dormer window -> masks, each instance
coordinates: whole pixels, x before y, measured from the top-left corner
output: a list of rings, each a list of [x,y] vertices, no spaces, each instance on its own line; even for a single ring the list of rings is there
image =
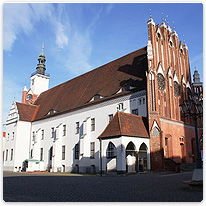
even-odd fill
[[[56,110],[52,109],[48,112],[47,116],[48,115],[55,113],[56,113]]]
[[[122,91],[129,91],[130,90],[130,86],[129,85],[125,85],[122,89]]]
[[[101,95],[97,94],[94,96],[94,101],[101,98]]]
[[[99,94],[95,94],[94,96],[90,101],[90,102],[93,101],[103,98],[104,97]]]

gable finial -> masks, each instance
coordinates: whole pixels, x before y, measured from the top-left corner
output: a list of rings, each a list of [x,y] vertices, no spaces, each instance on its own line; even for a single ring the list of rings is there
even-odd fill
[[[173,22],[173,30],[175,30],[174,21]]]
[[[169,26],[168,15],[166,15],[165,21],[167,24],[167,26]]]
[[[150,20],[152,18],[151,9],[152,11],[151,7],[149,10],[150,12],[150,16],[149,14]]]
[[[184,35],[183,33],[183,42],[185,45],[185,40]]]
[[[164,13],[162,11],[162,22],[164,22],[164,16],[163,15]]]

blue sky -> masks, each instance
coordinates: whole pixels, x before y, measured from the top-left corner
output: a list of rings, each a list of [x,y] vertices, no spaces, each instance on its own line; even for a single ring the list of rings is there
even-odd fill
[[[128,4],[123,3],[115,4],[96,3],[78,4],[54,4],[50,3],[34,4],[18,3],[16,4],[4,4],[3,7],[3,107],[3,122],[4,124],[13,100],[21,102],[22,90],[25,84],[29,89],[30,85],[30,76],[36,69],[37,61],[43,42],[45,47],[44,52],[46,56],[46,72],[51,75],[50,84],[50,88],[124,55],[147,45],[147,22],[149,18],[150,7],[152,16],[156,24],[161,23],[162,16],[168,15],[167,19],[171,27],[173,27],[173,22],[180,41],[184,40],[188,46],[191,71],[193,73],[195,66],[201,74],[201,81],[203,78],[203,8],[202,4],[188,4],[184,3],[162,4],[153,4],[149,3],[145,4],[136,3]]]

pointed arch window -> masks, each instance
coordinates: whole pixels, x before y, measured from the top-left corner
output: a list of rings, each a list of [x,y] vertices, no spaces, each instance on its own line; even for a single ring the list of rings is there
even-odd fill
[[[107,158],[112,158],[116,157],[116,149],[115,145],[111,142],[109,142],[106,154]]]
[[[174,93],[176,97],[179,97],[180,95],[180,87],[177,81],[174,81]]]
[[[158,129],[157,128],[156,126],[152,131],[152,136],[155,137],[159,137],[160,135],[160,133]]]
[[[165,88],[165,80],[164,76],[160,73],[157,74],[158,88],[160,90],[164,90]]]

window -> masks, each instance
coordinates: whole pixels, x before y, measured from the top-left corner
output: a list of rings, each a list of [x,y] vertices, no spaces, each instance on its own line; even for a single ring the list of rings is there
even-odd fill
[[[90,158],[93,159],[95,158],[95,142],[91,142],[90,147]]]
[[[14,132],[12,132],[12,140],[14,140]]]
[[[143,104],[145,104],[145,98],[143,98]]]
[[[5,161],[9,160],[8,159],[8,148],[6,151],[5,157]]]
[[[50,159],[51,160],[52,160],[53,152],[53,147],[54,146],[50,147],[49,153]]]
[[[34,85],[34,79],[32,79],[32,85]]]
[[[123,103],[119,103],[117,107],[117,109],[118,111],[123,110]]]
[[[42,162],[43,158],[43,148],[41,148],[40,151],[40,159]]]
[[[95,118],[92,118],[91,121],[91,131],[95,131]]]
[[[110,142],[107,149],[107,158],[111,158],[116,157],[116,148],[113,143]]]
[[[79,134],[79,128],[80,130],[79,126],[79,122],[76,122],[76,134]]]
[[[42,138],[41,138],[43,141],[44,137],[44,130],[42,130]]]
[[[66,136],[66,125],[63,125],[63,136]]]
[[[140,98],[139,100],[139,105],[141,105],[142,104],[142,100]]]
[[[51,128],[52,138],[54,138],[54,127]]]
[[[33,158],[33,149],[31,149],[31,158]]]
[[[113,114],[110,114],[109,117],[109,123],[113,118]]]
[[[138,109],[134,109],[133,111],[132,109],[132,114],[137,115],[138,115]]]
[[[9,132],[7,135],[7,142],[9,139]]]
[[[152,131],[152,136],[155,137],[159,137],[160,135],[160,134],[159,130],[155,127]]]
[[[35,132],[33,130],[32,135],[32,139],[35,143]]]
[[[13,159],[13,149],[11,149],[11,162]]]
[[[172,78],[169,78],[169,84],[171,88],[172,86]]]
[[[149,63],[149,67],[152,67],[152,61],[150,59]]]
[[[75,159],[79,159],[79,144],[76,144],[75,147]]]
[[[27,97],[27,100],[32,100],[32,98],[33,98],[31,94],[30,93]]]
[[[65,146],[66,145],[62,146],[62,160],[65,160]]]

